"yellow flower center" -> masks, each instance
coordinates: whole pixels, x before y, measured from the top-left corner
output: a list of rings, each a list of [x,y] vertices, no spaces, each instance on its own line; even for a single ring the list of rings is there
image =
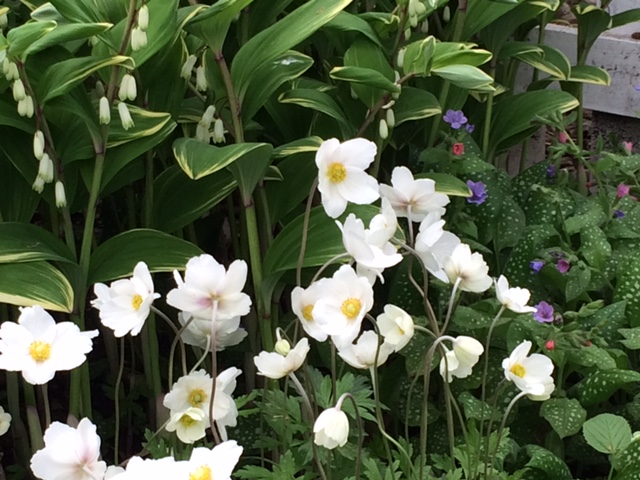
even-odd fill
[[[133,296],[132,301],[132,307],[135,311],[139,310],[139,309],[143,302],[143,299],[141,295],[137,294]]]
[[[211,468],[205,465],[197,468],[194,472],[189,475],[189,480],[214,480],[211,472]]]
[[[187,428],[192,426],[192,425],[196,423],[196,420],[195,420],[191,417],[190,416],[185,414],[180,418],[180,422],[183,426]]]
[[[362,305],[359,299],[355,298],[349,298],[343,302],[341,308],[341,312],[346,316],[348,320],[353,320],[357,317],[360,312]]]
[[[511,367],[510,371],[515,375],[521,378],[522,378],[526,375],[526,370],[524,366],[520,364],[516,364]]]
[[[314,306],[312,305],[306,305],[302,310],[302,314],[305,320],[306,320],[310,322],[314,320],[312,314]]]
[[[344,181],[347,175],[346,169],[342,163],[334,162],[329,165],[327,175],[329,179],[332,183],[340,183]]]
[[[206,392],[201,389],[193,389],[189,395],[188,400],[191,406],[195,407],[199,407],[204,403],[207,398]]]
[[[51,345],[43,341],[35,340],[30,344],[29,349],[29,353],[34,360],[38,362],[42,362],[48,360],[50,356],[51,352]]]

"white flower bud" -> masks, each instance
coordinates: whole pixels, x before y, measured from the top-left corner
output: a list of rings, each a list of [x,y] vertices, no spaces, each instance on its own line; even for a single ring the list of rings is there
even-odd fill
[[[395,116],[394,111],[390,108],[389,108],[386,113],[386,122],[389,127],[392,128],[395,126]]]
[[[283,356],[287,356],[291,349],[291,347],[289,343],[286,339],[281,339],[276,342],[275,347],[275,351],[279,354]]]
[[[207,126],[207,128],[210,126],[213,121],[215,112],[216,112],[216,109],[214,105],[209,105],[211,106],[208,106],[203,115],[201,121],[203,125]]]
[[[101,96],[99,103],[99,118],[100,124],[106,125],[110,123],[111,118],[110,107],[109,102],[106,96]]]
[[[216,119],[214,123],[213,142],[216,143],[223,143],[225,142],[224,131],[224,126],[222,121],[220,118]]]
[[[403,48],[399,50],[397,56],[396,64],[398,68],[403,68],[404,57],[407,49]]]
[[[38,130],[34,133],[33,145],[33,149],[34,155],[36,159],[41,160],[44,154],[45,145],[45,141],[44,136],[42,131]]]
[[[409,28],[407,28],[404,33],[404,39],[408,41],[411,37],[411,29]]]
[[[135,78],[129,74],[125,74],[122,79],[119,90],[118,95],[121,101],[129,100],[134,101],[137,95],[137,88]]]
[[[409,17],[409,21],[410,25],[412,28],[416,28],[418,24],[418,17],[415,15]]]
[[[197,125],[196,129],[196,133],[195,137],[196,139],[208,144],[209,142],[210,137],[209,128],[206,126],[201,123],[203,122],[199,122]]]
[[[7,80],[10,81],[16,80],[20,78],[18,69],[16,64],[5,57],[3,64],[3,72]]]
[[[129,111],[126,103],[120,102],[118,105],[118,111],[123,129],[127,130],[134,126],[134,122]]]
[[[65,190],[63,183],[61,181],[57,181],[55,185],[55,200],[57,208],[64,208],[67,204]]]
[[[427,11],[426,7],[421,1],[417,0],[415,3],[415,11],[416,15],[421,15]]]
[[[7,27],[8,25],[8,17],[6,13],[0,15],[0,29],[3,29]]]
[[[139,10],[138,12],[137,21],[138,26],[142,31],[146,31],[148,29],[149,21],[149,12],[148,7],[145,3]]]
[[[421,23],[420,27],[420,31],[425,34],[428,33],[429,29],[429,24],[427,19],[426,19]]]
[[[18,79],[14,81],[12,90],[13,94],[13,97],[15,101],[19,101],[23,100],[26,96],[26,93],[24,83],[19,79]]]
[[[43,179],[39,176],[37,176],[33,184],[32,185],[32,189],[38,193],[42,193],[44,189],[45,183]]]
[[[146,32],[138,27],[134,27],[131,32],[131,47],[133,51],[137,51],[141,49],[147,45],[147,37]]]
[[[18,103],[17,109],[20,116],[31,118],[34,113],[34,105],[32,97],[27,95],[24,99],[20,100]]]
[[[382,139],[387,139],[389,135],[389,132],[387,122],[383,119],[381,119],[379,123],[379,134]]]
[[[53,181],[54,177],[54,167],[53,162],[47,153],[44,153],[42,157],[39,162],[38,177],[41,177],[45,183],[49,183]]]
[[[204,67],[201,65],[196,68],[196,87],[198,91],[201,91],[206,92],[208,87],[205,71]]]
[[[183,65],[181,69],[181,77],[187,80],[191,77],[192,72],[196,62],[197,62],[197,57],[194,55],[189,55],[187,59]]]
[[[450,21],[450,15],[451,17],[450,9],[448,5],[446,5],[443,10],[443,12],[442,17],[444,22],[447,23]]]

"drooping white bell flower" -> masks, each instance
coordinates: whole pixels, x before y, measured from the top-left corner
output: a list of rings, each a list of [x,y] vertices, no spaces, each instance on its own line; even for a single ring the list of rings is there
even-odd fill
[[[530,298],[530,293],[527,289],[516,287],[509,288],[509,282],[502,274],[495,283],[496,295],[499,302],[506,308],[516,313],[532,313],[537,311],[536,307],[526,306]]]
[[[77,429],[58,422],[53,422],[44,433],[44,441],[45,447],[34,454],[31,459],[31,469],[35,476],[42,480],[89,480],[102,479],[107,469],[106,463],[99,460],[101,439],[96,432],[96,427],[88,418],[83,418],[78,424]]]
[[[393,169],[391,179],[392,186],[380,184],[380,194],[389,200],[397,216],[400,217],[408,218],[410,213],[411,221],[420,222],[430,213],[436,213],[439,217],[445,213],[445,207],[450,201],[448,196],[435,191],[435,181],[431,179],[414,179],[412,172],[406,167],[400,166]]]
[[[359,277],[350,265],[343,265],[334,273],[333,277],[322,284],[320,298],[315,304],[313,310],[313,317],[320,327],[326,334],[331,336],[335,344],[348,343],[352,342],[360,331],[361,324],[365,314],[373,307],[373,290],[369,281],[363,277]]]
[[[459,237],[450,232],[442,230],[445,222],[438,214],[432,212],[425,217],[420,224],[419,230],[414,247],[426,269],[433,275],[440,280],[448,283],[448,277],[444,270],[445,261],[451,256],[454,250],[460,243]]]
[[[242,260],[234,260],[227,270],[210,255],[205,254],[190,259],[187,264],[184,281],[178,272],[174,270],[174,277],[178,287],[170,291],[167,296],[167,303],[176,308],[199,318],[226,320],[233,317],[246,315],[250,311],[251,301],[250,297],[242,291],[246,282],[247,272],[247,264]],[[217,306],[214,316],[214,302]]]
[[[445,350],[445,354],[442,358],[439,365],[439,370],[440,374],[447,383],[451,383],[454,376],[458,377],[461,373],[461,379],[469,375],[464,373],[464,368],[462,372],[457,371],[460,365],[457,356],[456,358],[455,352],[443,346]]]
[[[300,321],[305,332],[312,338],[320,342],[325,342],[328,336],[314,319],[314,305],[320,299],[323,292],[323,285],[326,279],[320,279],[305,289],[296,286],[291,293],[291,300],[292,310]]]
[[[328,449],[333,449],[339,446],[342,447],[347,443],[349,432],[349,424],[347,416],[343,411],[336,407],[330,407],[320,413],[314,424],[313,430],[315,443]]]
[[[206,412],[202,409],[192,407],[184,411],[177,412],[171,416],[169,421],[165,427],[168,432],[175,432],[179,440],[187,444],[191,444],[205,437],[205,431],[209,424],[206,418]]]
[[[258,373],[272,379],[280,379],[290,374],[299,369],[304,362],[310,349],[309,343],[307,338],[301,338],[293,349],[288,348],[279,352],[270,352],[262,351],[259,355],[254,357],[254,362],[258,370]],[[278,342],[287,342],[279,338]]]
[[[457,245],[449,257],[444,261],[444,270],[450,282],[454,283],[459,280],[459,287],[461,290],[479,293],[487,290],[492,285],[492,280],[488,274],[488,267],[481,254],[476,252],[472,254],[469,246],[461,243]]]
[[[407,345],[413,336],[414,332],[414,324],[413,320],[409,314],[400,308],[393,305],[389,304],[384,307],[384,313],[377,316],[377,322],[380,333],[385,338],[385,343],[393,347],[393,352],[398,352]]]
[[[5,412],[3,408],[3,407],[0,406],[0,436],[4,435],[8,430],[10,426],[12,418],[10,414]]]
[[[49,313],[41,307],[37,306],[21,308],[21,312],[17,323],[6,321],[0,327],[0,369],[11,371],[21,371],[24,379],[29,383],[38,385],[48,383],[54,376],[56,371],[71,370],[82,364],[86,359],[86,354],[92,350],[92,339],[98,335],[98,330],[83,332],[72,322],[64,322],[56,323]]]
[[[379,187],[376,179],[364,172],[374,160],[377,150],[375,143],[362,138],[357,138],[341,143],[335,138],[325,141],[321,144],[316,154],[315,161],[319,170],[318,185],[324,210],[332,218],[336,218],[344,212],[348,202],[359,204],[370,204],[379,198]]]
[[[514,349],[509,357],[503,360],[502,365],[505,377],[508,381],[512,381],[522,392],[526,392],[531,398],[540,397],[547,398],[553,390],[553,380],[551,376],[553,372],[554,366],[552,362],[547,356],[540,354],[536,354],[528,355],[533,343],[529,341],[525,341]]]
[[[183,331],[181,336],[185,344],[196,346],[205,350],[211,350],[212,320],[196,317],[186,312],[179,312],[178,317],[179,323],[183,326],[189,321],[187,328]],[[236,316],[226,320],[222,320],[216,319],[213,323],[216,337],[215,340],[216,351],[222,351],[227,348],[239,344],[248,335],[245,329],[240,326],[240,317]]]
[[[479,341],[472,337],[464,336],[459,336],[455,338],[446,337],[453,342],[453,350],[450,350],[445,347],[445,356],[441,359],[440,366],[440,374],[446,381],[450,383],[453,377],[461,378],[465,378],[472,374],[472,369],[478,362],[480,357],[484,351],[484,347]]]
[[[230,440],[219,444],[212,449],[201,447],[195,448],[192,452],[190,458],[187,462],[180,462],[185,471],[185,475],[175,478],[182,478],[192,480],[231,480],[231,474],[237,463],[244,449],[238,445],[236,441]]]
[[[389,343],[382,342],[379,347],[377,362],[376,361],[376,350],[378,349],[379,337],[374,331],[368,330],[359,337],[355,343],[349,343],[337,345],[338,349],[338,355],[347,363],[355,368],[362,369],[367,369],[384,364],[394,349]]]
[[[94,285],[94,292],[97,298],[91,301],[92,306],[98,309],[102,324],[113,330],[116,337],[122,337],[129,333],[133,336],[138,335],[150,313],[151,307],[154,300],[160,297],[160,294],[154,292],[153,281],[146,263],[140,261],[134,268],[132,277],[115,281],[108,287],[104,284],[100,283]]]
[[[119,102],[117,107],[119,116],[121,121],[122,128],[125,130],[129,130],[131,128],[135,126],[135,124],[129,111],[127,104],[123,102]]]

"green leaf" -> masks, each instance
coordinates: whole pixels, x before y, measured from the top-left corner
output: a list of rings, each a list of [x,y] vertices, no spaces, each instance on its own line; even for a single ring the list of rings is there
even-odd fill
[[[266,194],[272,223],[280,222],[285,215],[300,205],[309,194],[312,183],[317,177],[318,171],[311,153],[299,155],[292,155],[280,161],[277,165],[283,177],[282,182],[270,182],[265,185]]]
[[[230,145],[223,147],[216,147],[191,138],[182,137],[175,140],[173,144],[173,152],[178,163],[185,173],[191,178],[195,180],[199,179],[218,171],[228,166],[239,159],[253,151],[266,151],[272,148],[270,145],[262,143],[243,143]]]
[[[519,53],[514,54],[514,57],[527,64],[543,72],[547,73],[556,79],[563,80],[569,80],[572,68],[568,59],[564,53],[558,49],[545,45],[538,45],[539,50]]]
[[[346,66],[344,67],[335,67],[329,72],[332,79],[346,81],[352,83],[361,84],[381,89],[393,93],[400,93],[400,86],[390,80],[378,71],[367,68]]]
[[[159,231],[148,229],[136,229],[127,231],[109,239],[97,248],[91,256],[88,279],[90,285],[99,282],[105,282],[131,275],[136,264],[141,261],[145,262],[151,272],[170,272],[174,270],[183,270],[188,260],[193,257],[202,254],[200,248],[186,241]]]
[[[254,36],[242,46],[235,56],[231,68],[231,77],[238,97],[241,103],[245,97],[255,70],[264,64],[278,57],[288,50],[305,40],[321,27],[339,14],[353,0],[312,0],[306,2],[301,6],[270,27]]]
[[[28,223],[12,222],[0,223],[0,263],[18,263],[45,260],[52,260],[66,262],[74,262],[73,254],[63,242],[48,231],[40,227]]]
[[[611,371],[596,371],[570,389],[570,392],[575,394],[577,398],[584,407],[595,405],[609,399],[613,393],[626,384],[640,382],[640,373],[632,370],[615,370]]]
[[[55,29],[48,31],[45,35],[41,37],[26,48],[23,54],[23,58],[41,51],[53,46],[60,45],[69,41],[86,39],[99,34],[111,28],[113,24],[107,23],[90,23],[88,24],[78,24],[58,25]]]
[[[76,0],[49,0],[59,13],[72,22],[83,23],[90,23],[100,21],[101,17],[94,2],[79,2]]]
[[[133,69],[135,64],[132,58],[124,56],[108,56],[104,57],[90,57],[74,58],[53,64],[42,74],[42,80],[38,85],[36,89],[38,99],[42,103],[69,92],[73,88],[85,80],[88,76],[101,69],[110,66],[119,65],[129,69]]]
[[[237,183],[244,205],[250,205],[252,202],[251,197],[257,185],[265,176],[272,159],[273,146],[269,144],[260,144],[259,148],[255,148],[245,154],[226,167],[233,175]]]
[[[626,260],[618,265],[618,273],[617,280],[614,292],[614,301],[619,301],[626,300],[626,316],[631,327],[636,327],[640,326],[640,254],[635,254],[629,256]]]
[[[612,248],[610,243],[608,242],[606,234],[598,227],[594,226],[586,228],[580,232],[582,243],[581,249],[582,253],[591,266],[599,270],[603,270],[612,253]]]
[[[222,0],[202,10],[191,20],[185,26],[185,30],[205,40],[213,52],[221,52],[229,27],[241,11],[253,2],[253,0]]]
[[[374,28],[365,20],[358,16],[342,11],[338,15],[325,25],[325,28],[338,30],[348,32],[357,32],[363,35],[382,48],[383,46]]]
[[[599,36],[605,31],[610,28],[612,23],[610,15],[606,11],[590,5],[583,4],[578,6],[573,10],[577,18],[578,28],[578,52],[586,58],[593,45]],[[585,63],[580,61],[577,63]]]
[[[490,0],[475,0],[469,4],[465,19],[462,37],[462,41],[470,38],[482,29],[493,23],[494,21],[507,13],[518,5],[519,1],[508,3],[510,4],[500,4]]]
[[[39,305],[47,310],[65,312],[71,312],[73,308],[74,294],[73,289],[67,278],[56,268],[45,261],[36,261],[25,263],[0,264],[0,302],[18,306],[30,306]]]
[[[450,65],[433,69],[431,71],[432,74],[439,76],[459,87],[466,89],[487,92],[492,92],[496,90],[492,86],[493,78],[478,68],[470,65]]]
[[[572,266],[571,270],[566,275],[567,280],[565,290],[566,301],[571,301],[579,297],[583,293],[587,291],[591,278],[591,270],[581,261],[577,264]]]
[[[573,435],[579,432],[586,418],[586,411],[576,399],[558,398],[553,398],[544,402],[540,410],[540,415],[547,420],[557,434],[563,438]]]
[[[323,140],[322,138],[315,136],[300,139],[280,146],[274,149],[273,156],[276,158],[282,158],[301,153],[317,151]]]
[[[477,67],[485,63],[491,59],[492,53],[486,50],[473,48],[464,44],[455,42],[440,42],[436,43],[431,66],[432,69],[438,69],[444,67],[463,64]]]
[[[622,450],[628,446],[631,441],[632,434],[631,429],[627,421],[622,417],[607,413],[603,413],[586,421],[583,426],[583,435],[588,444],[596,450],[602,453],[613,454]]]
[[[614,15],[611,18],[611,28],[616,28],[630,23],[639,22],[640,20],[640,8],[636,8],[634,9],[630,9]]]
[[[602,68],[589,65],[577,65],[572,67],[571,68],[571,72],[567,81],[572,82],[588,83],[596,85],[609,86],[611,85],[611,78],[608,72]]]
[[[10,29],[6,38],[9,46],[7,52],[10,56],[23,58],[27,57],[25,53],[28,48],[49,32],[55,29],[57,25],[56,22],[51,21],[45,22],[39,22],[29,22],[17,27]]]
[[[353,67],[377,72],[374,75],[381,84],[381,89],[365,83],[359,83],[352,80],[351,88],[356,95],[367,107],[371,108],[388,92],[399,87],[395,83],[395,75],[393,70],[388,61],[388,56],[385,51],[375,44],[365,39],[361,38],[356,40],[347,50],[344,54],[343,62],[345,67]],[[390,86],[388,82],[393,83],[393,87]],[[380,78],[383,76],[386,81]]]
[[[528,445],[526,448],[527,452],[531,457],[526,467],[544,472],[543,478],[557,480],[572,480],[572,475],[567,465],[559,458],[551,452],[537,445]]]
[[[396,126],[400,125],[408,121],[419,120],[440,114],[442,111],[439,103],[436,97],[431,93],[425,90],[411,87],[403,87],[400,95],[393,107],[396,122]]]
[[[286,91],[281,94],[277,100],[281,103],[287,103],[294,104],[320,112],[333,118],[337,121],[345,138],[351,138],[355,133],[355,128],[351,125],[339,104],[327,93],[317,90],[300,88]]]
[[[617,330],[625,339],[620,341],[625,347],[631,350],[636,350],[640,349],[640,327],[634,327],[636,328],[628,329],[624,328]]]
[[[451,196],[470,197],[472,194],[467,184],[453,175],[442,173],[425,173],[414,176],[417,178],[430,178],[436,182],[435,189],[438,192]]]
[[[422,76],[427,76],[430,72],[430,67],[433,55],[436,49],[436,39],[432,36],[428,36],[421,40],[411,43],[404,48],[404,56],[402,69],[405,74],[409,74],[411,73]]]

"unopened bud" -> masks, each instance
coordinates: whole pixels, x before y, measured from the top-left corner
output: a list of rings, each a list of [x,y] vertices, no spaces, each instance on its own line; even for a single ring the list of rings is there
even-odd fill
[[[429,32],[429,23],[427,19],[426,19],[421,23],[420,28],[421,33],[425,33],[425,34]]]
[[[3,29],[7,27],[8,25],[8,17],[6,13],[0,15],[0,29]]]
[[[285,356],[290,352],[291,348],[290,344],[289,343],[286,339],[281,339],[276,342],[275,347],[275,351],[279,354],[283,356]]]
[[[203,115],[201,121],[203,125],[207,126],[207,128],[210,126],[213,121],[215,112],[216,112],[216,109],[214,105],[209,105],[211,106],[208,106]]]
[[[134,101],[137,95],[137,90],[135,78],[129,74],[125,74],[122,79],[119,87],[118,96],[121,101],[129,100]]]
[[[450,9],[448,5],[446,5],[443,10],[443,12],[442,17],[444,22],[447,23],[450,21],[450,15],[451,17],[450,10]]]
[[[39,162],[38,176],[41,177],[44,183],[51,183],[54,178],[54,167],[53,162],[47,153],[44,153],[42,157]]]
[[[409,22],[412,28],[416,28],[418,24],[418,17],[415,15],[409,17]]]
[[[394,112],[390,107],[387,111],[386,116],[386,122],[389,127],[392,128],[395,126],[395,116]]]
[[[33,144],[33,152],[36,159],[41,160],[44,154],[45,145],[45,141],[44,136],[42,131],[38,130],[34,133]]]
[[[20,77],[18,69],[16,64],[6,57],[3,61],[3,72],[5,76],[8,81],[18,80]]]
[[[134,122],[129,111],[126,103],[120,102],[118,105],[118,111],[123,129],[127,130],[134,126]]]
[[[408,41],[411,37],[411,30],[412,29],[408,28],[404,31],[404,39]]]
[[[65,190],[63,183],[61,181],[57,181],[55,185],[55,200],[57,208],[64,208],[67,204]]]
[[[26,97],[26,93],[24,84],[23,84],[22,80],[18,79],[14,81],[12,89],[14,101],[18,101],[22,100]]]
[[[552,338],[545,343],[545,348],[550,351],[553,351],[555,348],[555,342]]]
[[[192,72],[196,62],[197,62],[197,57],[194,55],[189,55],[187,59],[183,65],[181,69],[181,77],[187,80],[191,77]]]
[[[32,185],[32,189],[38,193],[42,193],[44,189],[45,183],[43,179],[39,176],[37,176],[33,184]]]
[[[219,118],[217,119],[216,119],[214,123],[213,142],[216,143],[223,143],[225,142],[224,131],[224,125],[221,119]]]
[[[146,32],[138,27],[134,27],[131,32],[131,47],[133,51],[137,51],[141,49],[147,45],[147,37]]]
[[[419,0],[415,2],[415,11],[416,15],[421,15],[427,11],[426,6]]]
[[[18,103],[17,109],[20,116],[31,118],[34,113],[34,105],[32,97],[27,95],[24,99],[20,100]]]
[[[398,68],[403,68],[404,57],[407,49],[403,48],[399,50],[397,56],[396,64]]]
[[[208,87],[204,66],[201,65],[196,68],[196,89],[199,91],[206,92]]]
[[[201,121],[197,125],[195,138],[205,143],[209,143],[210,135],[208,126],[203,125]]]
[[[145,3],[139,10],[138,12],[137,21],[138,26],[142,31],[146,31],[148,29],[149,21],[149,12],[148,7]]]
[[[111,119],[111,115],[109,102],[106,96],[101,96],[99,103],[99,118],[100,124],[106,125],[110,123]]]
[[[387,124],[386,120],[382,119],[381,119],[379,123],[379,136],[383,139],[387,139],[389,135],[388,125]]]

